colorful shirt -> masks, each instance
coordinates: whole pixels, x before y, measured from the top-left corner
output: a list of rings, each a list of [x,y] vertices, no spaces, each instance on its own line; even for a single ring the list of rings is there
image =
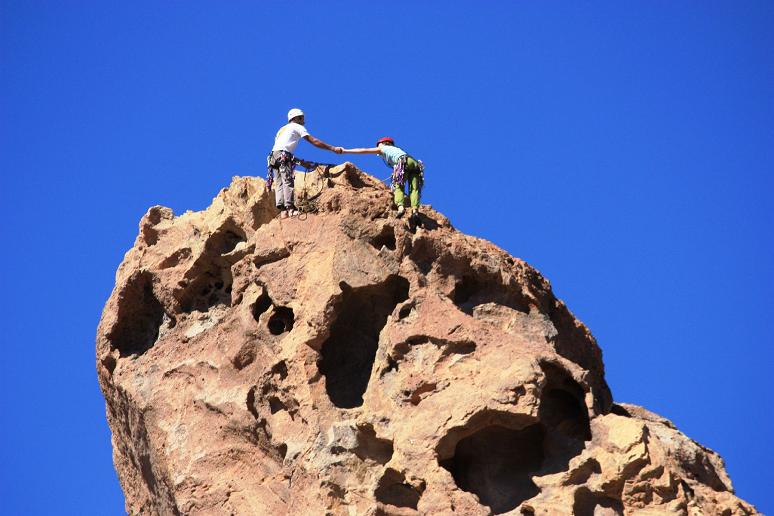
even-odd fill
[[[400,148],[395,146],[385,145],[379,146],[380,150],[380,156],[389,168],[394,168],[401,156],[408,154]]]

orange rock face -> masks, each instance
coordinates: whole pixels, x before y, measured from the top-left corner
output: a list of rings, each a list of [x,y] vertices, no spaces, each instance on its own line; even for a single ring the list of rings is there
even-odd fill
[[[756,515],[755,508],[736,497],[719,456],[684,436],[670,422],[634,405],[614,404],[605,380],[601,353],[592,335],[553,294],[549,283],[533,268],[490,243],[457,232],[443,215],[425,208],[420,228],[412,229],[390,209],[390,190],[377,180],[345,164],[324,177],[322,171],[297,178],[298,193],[317,212],[280,220],[262,179],[236,177],[205,211],[174,216],[168,208],[152,207],[142,219],[138,238],[118,269],[115,288],[104,309],[97,336],[97,369],[113,437],[114,460],[130,514],[340,515],[489,514],[542,515]]]

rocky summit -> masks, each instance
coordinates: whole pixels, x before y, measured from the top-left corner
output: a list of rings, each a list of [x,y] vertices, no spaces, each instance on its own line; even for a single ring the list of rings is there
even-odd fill
[[[575,318],[538,271],[489,242],[458,232],[446,217],[426,206],[416,228],[394,215],[389,188],[376,179],[348,164],[296,176],[297,197],[306,214],[281,220],[262,179],[237,176],[204,211],[176,215],[168,208],[153,206],[141,220],[138,237],[120,265],[97,331],[97,370],[112,434],[113,458],[130,514],[281,515],[757,515],[755,507],[736,497],[720,456],[682,434],[670,421],[635,405],[614,402],[605,380],[601,351],[587,327]]]

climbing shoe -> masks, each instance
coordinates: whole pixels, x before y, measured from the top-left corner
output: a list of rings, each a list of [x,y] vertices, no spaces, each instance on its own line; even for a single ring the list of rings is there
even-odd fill
[[[397,212],[397,216],[398,218],[402,217],[405,211],[405,207],[401,205],[401,206],[398,207]]]

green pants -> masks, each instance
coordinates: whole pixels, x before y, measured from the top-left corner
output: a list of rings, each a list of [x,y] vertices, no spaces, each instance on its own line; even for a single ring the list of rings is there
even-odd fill
[[[408,183],[410,204],[412,208],[419,208],[420,200],[423,179],[417,163],[413,158],[408,158],[404,172],[404,183]],[[394,201],[397,206],[403,206],[405,201],[404,184],[393,184]]]

